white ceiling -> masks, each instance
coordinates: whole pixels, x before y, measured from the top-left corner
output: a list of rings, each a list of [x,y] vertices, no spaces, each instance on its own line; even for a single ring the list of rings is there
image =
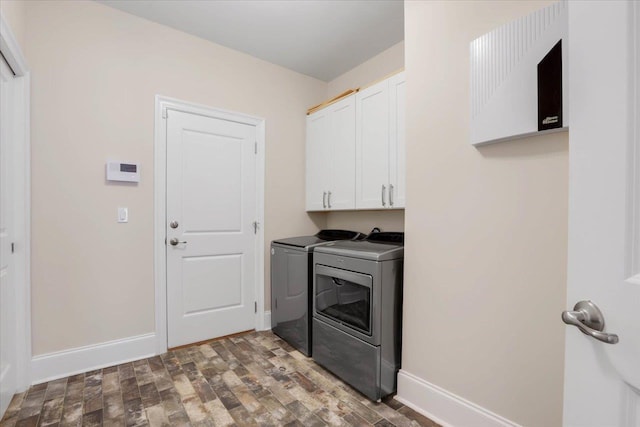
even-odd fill
[[[101,3],[149,20],[174,28],[322,80],[329,81],[404,39],[403,0],[176,0],[96,0]]]

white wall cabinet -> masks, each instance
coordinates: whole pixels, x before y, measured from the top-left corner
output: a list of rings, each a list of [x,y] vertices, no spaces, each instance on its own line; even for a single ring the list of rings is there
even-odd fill
[[[350,96],[312,114],[307,117],[306,160],[306,211],[331,210],[347,210],[355,208],[355,96]]]
[[[356,94],[356,209],[405,208],[405,184],[405,76],[402,72],[363,90]]]
[[[390,129],[389,152],[389,161],[390,207],[395,208],[404,208],[406,197],[406,127],[405,123],[406,111],[406,86],[405,73],[403,72],[393,76],[389,80],[390,104]]]
[[[380,82],[309,115],[307,119],[306,160],[306,211],[372,209],[405,208],[405,189],[405,74],[402,72]]]

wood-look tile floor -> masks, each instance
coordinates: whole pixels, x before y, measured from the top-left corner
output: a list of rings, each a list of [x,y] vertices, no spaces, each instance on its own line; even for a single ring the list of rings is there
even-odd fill
[[[438,426],[433,422],[390,397],[379,403],[373,403],[270,332],[251,332],[243,335],[225,338],[171,351],[163,355],[93,371],[33,386],[28,391],[15,396],[0,423],[0,427],[27,426],[225,426],[324,426]]]

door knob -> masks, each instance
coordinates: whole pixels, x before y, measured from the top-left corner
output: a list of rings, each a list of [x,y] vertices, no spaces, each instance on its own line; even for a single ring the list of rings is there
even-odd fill
[[[171,221],[169,225],[171,228],[176,229],[179,225],[179,223],[178,222],[174,220],[175,221]]]
[[[574,307],[573,311],[564,311],[562,314],[562,319],[564,323],[578,327],[583,333],[605,343],[612,344],[618,343],[619,339],[618,335],[610,333],[603,332],[605,324],[603,315],[599,308],[591,301],[579,301]]]
[[[185,244],[188,242],[184,241],[179,241],[179,239],[177,238],[173,238],[168,242],[173,246],[177,246],[179,244]]]

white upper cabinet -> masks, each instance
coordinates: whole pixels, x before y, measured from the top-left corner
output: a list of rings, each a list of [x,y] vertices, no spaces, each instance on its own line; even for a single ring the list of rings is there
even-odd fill
[[[307,211],[328,210],[346,210],[355,208],[355,96],[350,96],[312,114],[307,117],[306,166],[306,207]]]
[[[355,96],[350,96],[328,107],[330,111],[331,123],[329,134],[332,151],[330,184],[327,205],[327,209],[339,209],[343,210],[355,208],[355,160],[356,156],[355,137],[356,132],[355,121]]]
[[[400,73],[356,93],[356,209],[404,208],[405,204],[405,84],[404,73]]]
[[[331,161],[331,148],[328,142],[329,126],[329,114],[326,109],[315,112],[307,117],[306,140],[306,209],[309,211],[326,209],[326,202],[327,182],[329,174],[327,168]]]
[[[406,99],[405,76],[402,72],[311,114],[307,118],[306,180],[307,185],[306,206],[307,211],[405,208],[405,103]]]
[[[386,207],[388,202],[389,172],[389,94],[388,81],[385,80],[356,93],[356,208],[365,209]]]
[[[406,196],[406,146],[405,142],[406,128],[405,123],[406,111],[405,107],[406,103],[406,86],[405,73],[403,72],[393,76],[389,80],[390,102],[390,130],[389,153],[389,183],[390,187],[389,192],[390,199],[388,204],[393,208],[404,208]]]

